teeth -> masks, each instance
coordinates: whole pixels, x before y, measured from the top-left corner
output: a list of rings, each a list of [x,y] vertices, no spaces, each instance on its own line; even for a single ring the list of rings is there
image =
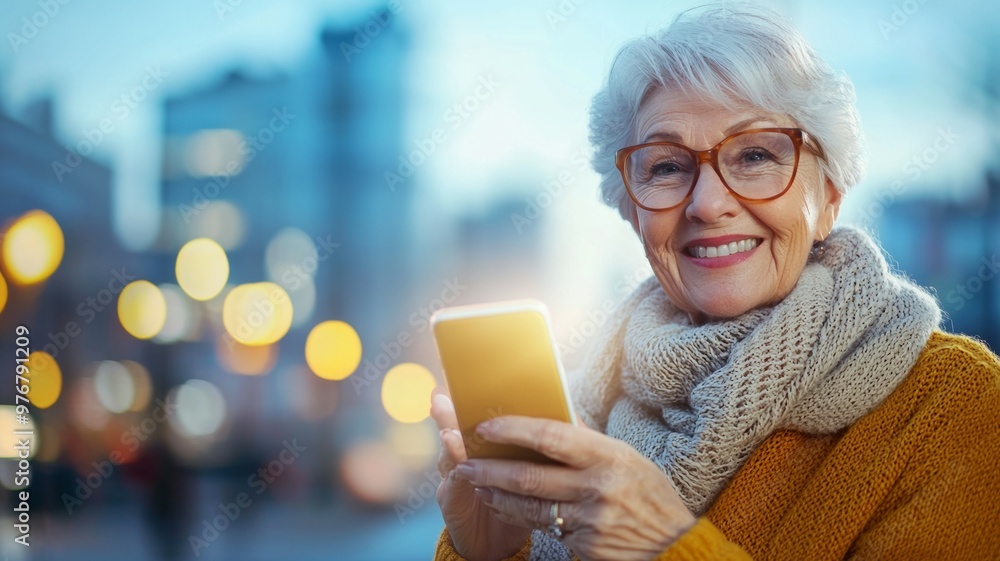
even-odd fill
[[[688,248],[687,251],[690,255],[701,258],[711,258],[722,257],[742,252],[749,251],[757,247],[758,243],[757,238],[750,238],[737,242],[733,242],[714,247],[697,246]]]

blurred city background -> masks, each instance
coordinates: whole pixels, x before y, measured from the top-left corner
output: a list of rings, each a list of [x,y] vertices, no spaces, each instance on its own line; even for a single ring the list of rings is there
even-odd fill
[[[10,381],[0,386],[0,553],[10,560],[339,559],[356,561],[428,559],[442,525],[435,499],[437,435],[428,413],[430,388],[443,382],[426,319],[443,305],[532,296],[549,304],[562,356],[572,372],[610,309],[649,273],[639,244],[628,226],[597,200],[597,177],[588,166],[587,109],[617,49],[626,39],[658,28],[695,2],[573,0],[484,2],[311,0],[130,1],[4,0],[0,20],[5,43],[0,49],[0,349]],[[846,200],[840,220],[874,230],[901,270],[937,292],[951,329],[974,335],[1000,350],[1000,282],[995,281],[1000,245],[1000,62],[1000,7],[992,1],[762,2],[789,16],[824,57],[854,79],[869,147],[869,174]],[[30,347],[30,424],[17,424],[16,357]],[[18,475],[13,430],[32,430],[30,484]],[[15,544],[21,491],[30,492],[30,548]]]

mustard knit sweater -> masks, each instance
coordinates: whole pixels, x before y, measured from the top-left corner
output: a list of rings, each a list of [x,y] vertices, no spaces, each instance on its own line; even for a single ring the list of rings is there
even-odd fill
[[[908,376],[885,401],[844,432],[826,436],[812,436],[785,430],[776,432],[760,445],[697,524],[657,557],[657,561],[758,560],[820,561],[825,560],[1000,560],[1000,360],[983,345],[967,337],[935,332]],[[459,561],[446,529],[438,540],[436,561]],[[531,542],[509,560],[528,561]]]

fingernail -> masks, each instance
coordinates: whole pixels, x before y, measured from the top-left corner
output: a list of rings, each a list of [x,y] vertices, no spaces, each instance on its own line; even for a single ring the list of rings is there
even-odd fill
[[[440,408],[446,408],[448,404],[448,399],[445,395],[441,394],[433,395],[432,402],[432,406]]]
[[[475,472],[474,468],[470,464],[463,463],[456,466],[456,470],[459,477],[463,479],[470,480],[473,478]]]
[[[492,490],[484,488],[475,488],[474,493],[484,504],[491,507],[492,506],[493,494]]]
[[[481,423],[477,426],[476,431],[479,435],[484,436],[488,436],[495,430],[496,426],[496,422],[491,419]]]

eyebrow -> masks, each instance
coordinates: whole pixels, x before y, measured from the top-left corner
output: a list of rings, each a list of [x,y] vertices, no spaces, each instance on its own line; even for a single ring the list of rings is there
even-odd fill
[[[753,116],[749,118],[738,122],[730,126],[722,132],[727,136],[744,129],[750,125],[760,122],[774,122],[766,116]],[[682,140],[678,134],[673,132],[655,132],[648,135],[639,144],[659,141],[681,143]]]

